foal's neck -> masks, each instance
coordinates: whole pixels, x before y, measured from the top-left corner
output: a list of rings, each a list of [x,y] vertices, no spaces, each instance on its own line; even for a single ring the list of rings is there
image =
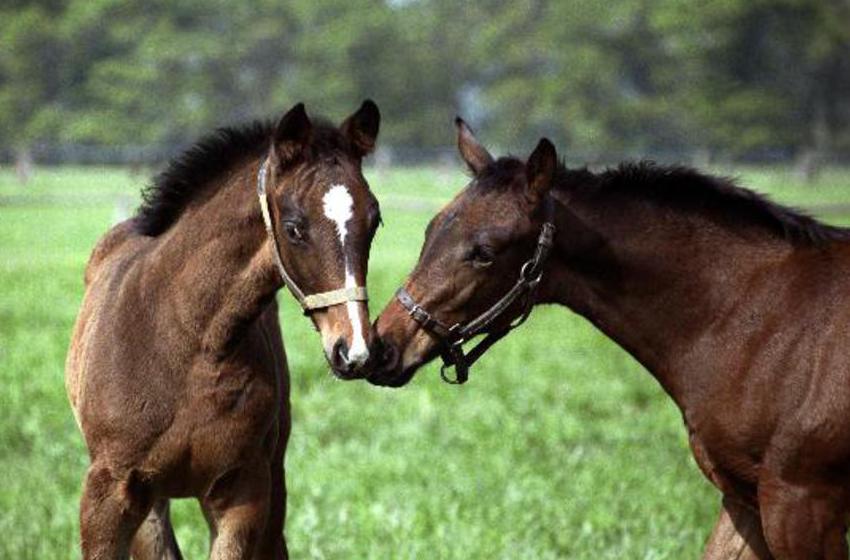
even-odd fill
[[[765,298],[757,278],[775,273],[792,248],[783,240],[753,232],[744,239],[739,232],[726,231],[703,217],[674,215],[642,206],[584,204],[562,191],[552,194],[556,200],[556,247],[542,294],[544,300],[564,304],[587,318],[646,367],[683,409],[687,407],[687,388],[726,364],[719,364],[718,347],[727,344],[728,326],[737,324],[736,314],[753,312],[747,305],[748,298]]]
[[[259,162],[255,159],[245,159],[218,185],[210,185],[209,194],[188,207],[174,225],[163,235],[153,266],[172,279],[165,297],[185,332],[199,333],[197,342],[203,351],[218,360],[229,355],[245,330],[272,302],[280,281],[274,267],[255,189],[255,179]]]

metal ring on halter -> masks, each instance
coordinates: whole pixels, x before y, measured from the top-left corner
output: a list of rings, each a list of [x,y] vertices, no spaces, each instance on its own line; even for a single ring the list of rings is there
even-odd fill
[[[538,283],[542,278],[542,269],[537,271],[536,277],[534,276],[534,272],[535,261],[527,261],[522,267],[520,272],[520,276],[528,282]]]
[[[291,276],[284,267],[277,237],[274,232],[274,225],[270,210],[267,187],[270,163],[266,157],[258,170],[257,185],[257,193],[267,234],[272,245],[272,252],[275,265],[284,283],[299,303],[306,314],[313,310],[325,308],[352,301],[368,301],[368,294],[365,286],[358,286],[343,288],[315,294],[305,295]]]
[[[469,364],[463,351],[461,341],[448,346],[445,352],[449,355],[447,360],[445,353],[443,356],[444,363],[441,365],[440,372],[441,379],[446,383],[459,385],[465,383],[468,379]],[[454,367],[456,374],[455,378],[449,378],[447,371]]]

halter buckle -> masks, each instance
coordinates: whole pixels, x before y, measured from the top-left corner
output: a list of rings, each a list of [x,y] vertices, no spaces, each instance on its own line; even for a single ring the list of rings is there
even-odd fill
[[[541,233],[539,237],[538,243],[548,248],[552,247],[554,243],[554,236],[556,229],[555,225],[551,222],[548,221],[543,224]]]
[[[412,308],[407,313],[418,323],[422,324],[426,324],[430,322],[431,317],[429,313],[420,306],[418,304],[414,304]]]

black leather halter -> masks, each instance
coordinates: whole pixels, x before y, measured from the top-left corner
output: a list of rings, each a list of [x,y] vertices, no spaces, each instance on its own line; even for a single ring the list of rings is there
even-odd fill
[[[477,317],[465,324],[459,323],[449,326],[439,320],[419,305],[405,288],[401,287],[396,293],[396,298],[414,320],[438,339],[441,345],[441,356],[444,362],[441,368],[441,376],[444,381],[453,384],[464,384],[468,379],[470,367],[496,342],[526,321],[531,312],[535,302],[534,296],[541,280],[544,266],[552,247],[556,229],[553,222],[554,204],[550,197],[546,198],[546,220],[542,226],[533,257],[524,263],[520,270],[519,278],[512,288],[492,306]],[[522,297],[522,311],[520,315],[503,328],[489,333],[466,354],[462,346],[477,335],[481,334],[515,302]],[[455,367],[456,375],[454,379],[448,377],[447,370]]]

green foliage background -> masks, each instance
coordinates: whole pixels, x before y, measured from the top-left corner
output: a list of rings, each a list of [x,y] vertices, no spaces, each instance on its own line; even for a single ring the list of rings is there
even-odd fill
[[[789,157],[806,150],[846,150],[850,145],[850,4],[843,0],[618,0],[610,3],[591,0],[480,0],[474,3],[445,0],[257,0],[238,2],[219,0],[7,0],[0,5],[0,147],[20,148],[42,143],[169,145],[184,143],[211,127],[260,115],[278,114],[300,99],[319,112],[347,115],[363,97],[374,97],[386,115],[382,144],[417,149],[451,144],[450,117],[460,111],[504,148],[526,147],[544,133],[576,153],[692,151],[735,157],[771,150]]]

